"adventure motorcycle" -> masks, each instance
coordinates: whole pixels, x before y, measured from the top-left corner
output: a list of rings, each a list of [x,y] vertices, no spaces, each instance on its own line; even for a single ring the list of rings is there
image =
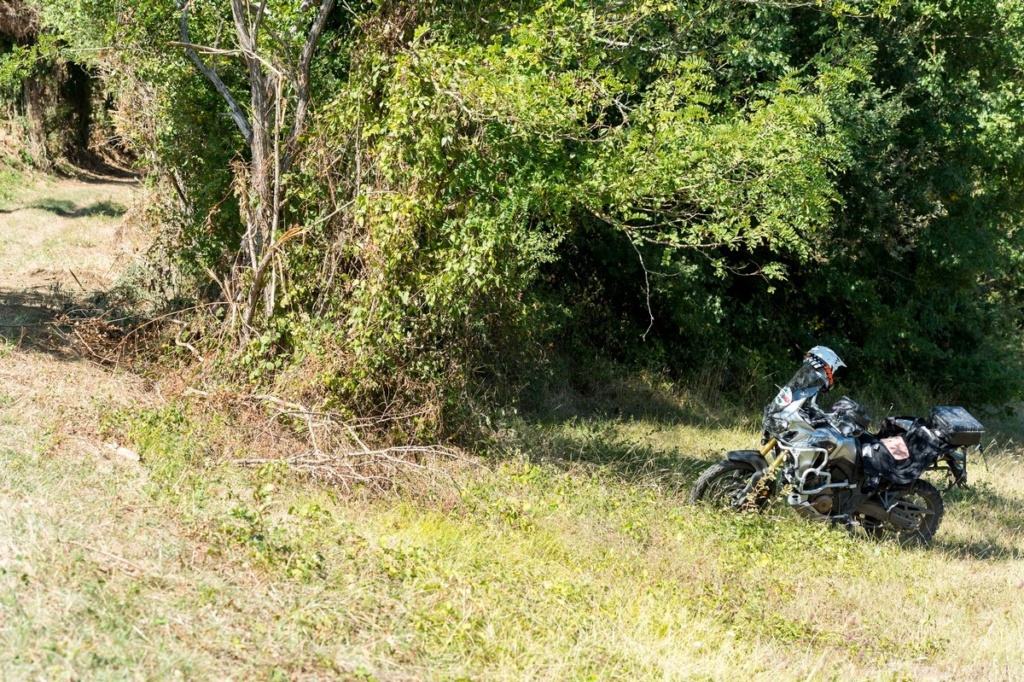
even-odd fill
[[[762,449],[727,452],[726,459],[705,470],[692,489],[690,500],[733,510],[762,510],[779,492],[786,492],[786,501],[804,518],[840,524],[855,532],[859,528],[874,536],[894,535],[902,542],[930,543],[938,528],[944,511],[941,493],[931,482],[919,478],[928,470],[946,470],[950,485],[966,486],[967,449],[980,447],[983,426],[962,407],[934,407],[928,419],[887,418],[878,434],[869,434],[870,418],[862,407],[844,395],[826,412],[817,406],[817,395],[832,388],[834,372],[845,365],[833,351],[821,346],[810,349],[800,369],[764,411]]]

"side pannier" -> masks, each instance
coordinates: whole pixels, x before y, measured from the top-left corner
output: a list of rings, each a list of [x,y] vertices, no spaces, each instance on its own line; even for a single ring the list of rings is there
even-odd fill
[[[932,428],[947,442],[956,447],[964,447],[978,445],[984,432],[984,426],[962,407],[950,406],[933,407],[928,421]]]

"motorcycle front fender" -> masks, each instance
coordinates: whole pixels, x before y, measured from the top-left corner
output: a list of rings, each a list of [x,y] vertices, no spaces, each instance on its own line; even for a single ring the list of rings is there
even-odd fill
[[[726,453],[726,458],[730,461],[739,462],[748,464],[754,468],[755,472],[751,477],[746,487],[740,496],[745,495],[755,488],[765,475],[769,467],[767,460],[759,451],[751,450],[742,450],[740,451],[731,451]],[[776,491],[775,480],[768,479],[766,487],[766,491],[769,496],[773,496]]]
[[[764,474],[768,467],[768,463],[765,457],[759,451],[753,450],[741,450],[739,451],[731,451],[726,454],[727,459],[731,461],[742,462],[747,463],[753,466],[758,474]]]

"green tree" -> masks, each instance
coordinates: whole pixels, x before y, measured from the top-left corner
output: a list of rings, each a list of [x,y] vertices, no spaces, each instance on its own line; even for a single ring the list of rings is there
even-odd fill
[[[127,103],[141,89],[153,94],[126,119],[150,121],[135,138],[153,169],[179,196],[176,252],[197,261],[229,301],[241,302],[249,346],[244,360],[273,373],[302,358],[322,358],[310,389],[356,408],[429,402],[448,415],[487,385],[511,386],[552,342],[572,353],[603,353],[670,364],[685,375],[713,361],[745,388],[770,378],[799,349],[820,341],[837,346],[867,374],[906,375],[930,390],[1002,400],[1022,389],[1017,367],[1000,359],[1020,346],[1021,31],[1020,2],[807,3],[559,0],[312,3],[278,0],[258,4],[196,0],[177,9],[156,1],[56,0],[43,13],[48,24],[75,47],[109,47],[94,54]]]

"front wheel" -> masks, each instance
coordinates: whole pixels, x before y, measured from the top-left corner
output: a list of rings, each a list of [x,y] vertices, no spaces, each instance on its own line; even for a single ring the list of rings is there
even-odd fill
[[[924,480],[919,480],[908,489],[892,494],[896,501],[889,515],[899,515],[905,523],[897,524],[889,520],[881,521],[868,517],[864,519],[864,524],[869,533],[878,538],[895,537],[901,545],[930,545],[942,520],[944,513],[944,506],[941,494],[932,484]],[[911,524],[911,528],[901,527]]]
[[[696,481],[690,495],[690,503],[702,502],[720,509],[748,510],[760,510],[767,504],[768,490],[755,491],[758,499],[744,499],[744,492],[756,471],[753,466],[745,462],[726,460],[709,467]]]

